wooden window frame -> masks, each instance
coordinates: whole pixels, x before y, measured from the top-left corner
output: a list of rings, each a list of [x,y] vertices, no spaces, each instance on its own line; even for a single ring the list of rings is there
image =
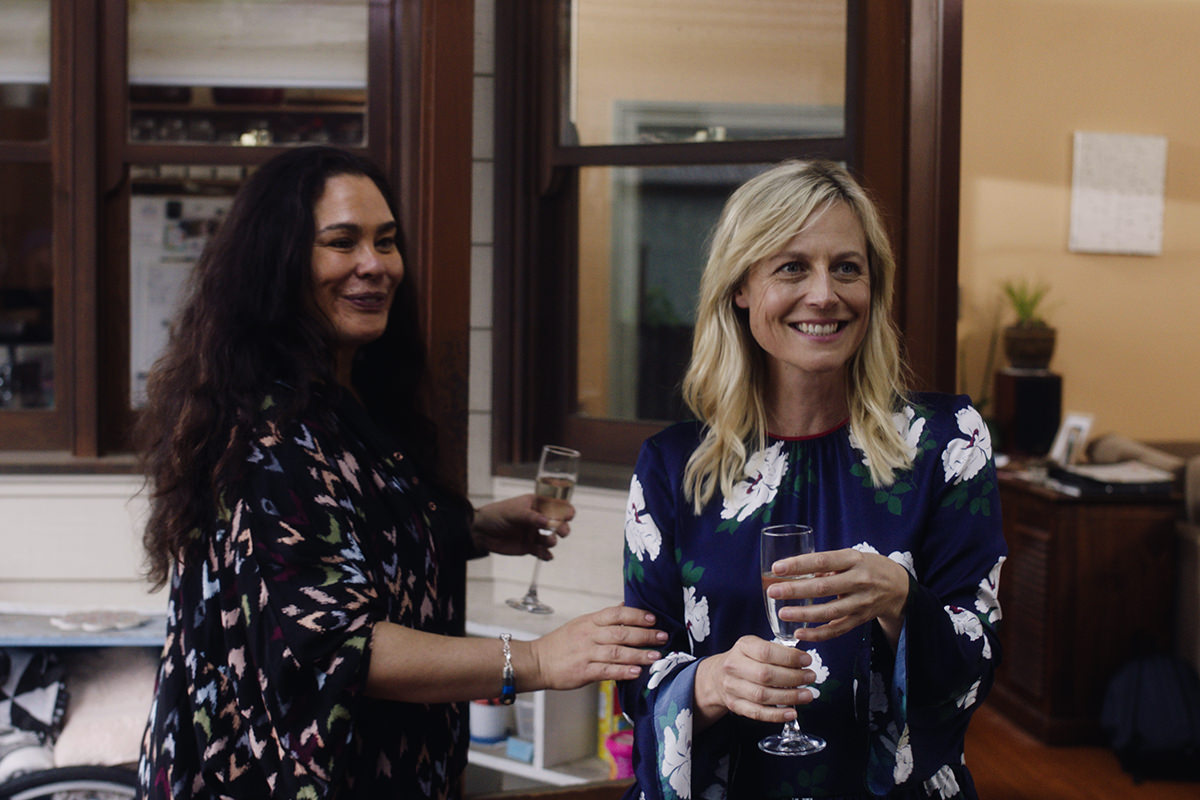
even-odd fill
[[[0,410],[0,471],[128,471],[134,469],[127,436],[134,415],[128,408],[129,323],[128,244],[129,166],[139,164],[257,164],[284,149],[279,147],[193,146],[130,142],[127,135],[126,0],[52,0],[50,132],[48,142],[0,142],[0,162],[49,163],[52,169],[56,400],[53,411]],[[469,329],[470,209],[460,200],[470,194],[471,114],[474,0],[373,0],[369,5],[367,146],[354,149],[378,160],[394,183],[410,248],[410,269],[418,284],[427,345],[436,370],[428,404],[442,433],[442,470],[460,486],[466,485],[466,390]]]
[[[574,413],[576,257],[575,183],[581,166],[768,162],[790,157],[820,156],[846,161],[873,193],[886,213],[900,263],[894,311],[918,388],[954,390],[955,350],[962,0],[888,0],[884,3],[848,2],[846,135],[838,139],[724,142],[677,145],[614,145],[563,147],[558,144],[558,9],[542,0],[512,0],[497,6],[496,142],[493,469],[501,474],[520,470],[546,441],[578,446],[591,460],[631,468],[641,442],[662,424],[584,418]]]

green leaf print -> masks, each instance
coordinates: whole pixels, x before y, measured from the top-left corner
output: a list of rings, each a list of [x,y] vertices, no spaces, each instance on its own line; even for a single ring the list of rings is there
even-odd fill
[[[343,704],[335,704],[327,718],[326,725],[327,729],[331,729],[337,720],[342,719],[352,719],[350,712]]]
[[[731,518],[720,523],[716,528],[717,532],[727,532],[732,533],[736,531],[740,525],[736,518]]]
[[[640,583],[644,582],[645,578],[645,573],[644,568],[640,560],[632,557],[626,559],[625,574],[626,581],[630,581],[635,580]]]
[[[683,586],[696,586],[705,571],[704,568],[696,565],[691,561],[689,561],[681,567],[681,580]]]
[[[331,517],[330,522],[329,535],[325,536],[319,537],[322,541],[333,544],[340,543],[343,537],[340,525],[338,521],[335,517]]]

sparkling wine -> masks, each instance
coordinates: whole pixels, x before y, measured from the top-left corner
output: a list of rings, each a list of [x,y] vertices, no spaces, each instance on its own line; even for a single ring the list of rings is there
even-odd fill
[[[535,486],[535,504],[538,511],[556,523],[562,520],[567,512],[575,484],[575,479],[571,476],[557,475],[538,475]]]
[[[781,577],[768,572],[761,575],[763,593],[768,619],[775,636],[784,641],[789,642],[796,642],[796,631],[807,626],[807,623],[783,620],[780,619],[778,613],[782,608],[790,606],[806,606],[811,604],[811,599],[789,600],[778,600],[767,596],[767,589],[773,584],[803,579],[810,575]]]

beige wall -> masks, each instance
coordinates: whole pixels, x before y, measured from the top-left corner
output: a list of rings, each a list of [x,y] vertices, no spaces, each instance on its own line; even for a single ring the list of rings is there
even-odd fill
[[[1052,286],[1046,311],[1060,338],[1052,368],[1064,376],[1064,409],[1095,413],[1094,434],[1112,431],[1150,440],[1200,439],[1200,102],[1195,77],[1200,71],[1200,0],[965,0],[960,263],[962,295],[960,346],[967,365],[965,389],[979,394],[988,337],[1003,279],[1038,276]],[[1078,254],[1067,251],[1073,135],[1076,130],[1165,136],[1168,140],[1163,253],[1153,257]]]

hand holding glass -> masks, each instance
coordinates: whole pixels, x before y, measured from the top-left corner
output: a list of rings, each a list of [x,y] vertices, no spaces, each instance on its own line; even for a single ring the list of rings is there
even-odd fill
[[[580,452],[568,448],[548,445],[543,447],[535,484],[535,509],[549,519],[551,528],[541,532],[553,536],[563,517],[569,508],[571,498],[578,476]],[[537,559],[529,587],[524,597],[508,599],[507,603],[510,607],[533,613],[548,614],[553,612],[552,608],[539,600],[537,592],[538,574],[541,562]]]
[[[785,581],[798,580],[808,576],[776,576],[771,567],[778,560],[815,551],[815,542],[812,527],[805,525],[790,523],[763,527],[760,536],[760,561],[763,595],[769,622],[777,640],[793,646],[797,641],[795,632],[807,623],[780,620],[778,613],[784,607],[810,604],[812,600],[778,600],[768,597],[767,590],[773,584]],[[764,738],[759,743],[759,748],[765,752],[777,755],[807,755],[825,749],[825,740],[802,732],[797,719],[785,723],[781,732]]]

